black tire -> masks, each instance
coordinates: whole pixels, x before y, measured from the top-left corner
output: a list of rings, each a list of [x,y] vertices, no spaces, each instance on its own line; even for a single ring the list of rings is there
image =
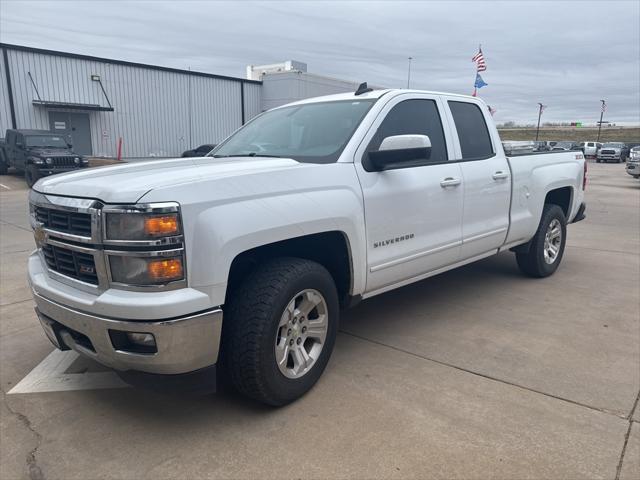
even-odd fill
[[[27,165],[24,175],[25,175],[25,180],[30,189],[33,186],[41,176],[39,171],[35,165]]]
[[[516,253],[516,257],[517,263],[521,271],[527,275],[538,278],[542,278],[552,275],[557,269],[562,259],[566,242],[566,219],[563,211],[559,206],[552,204],[545,204],[539,226],[535,234],[530,243],[529,251],[525,253]],[[552,263],[548,263],[545,259],[545,238],[550,225],[556,219],[560,222],[561,236],[559,247],[559,252]]]
[[[263,403],[274,406],[285,405],[299,398],[312,388],[323,372],[332,352],[338,327],[339,315],[338,296],[333,278],[323,266],[315,262],[297,258],[280,258],[266,262],[255,269],[229,297],[223,326],[222,365],[235,388],[244,395]],[[277,364],[275,349],[280,320],[289,302],[305,289],[313,289],[321,294],[326,303],[328,320],[326,337],[321,350],[309,370],[298,378],[289,378],[283,374]]]

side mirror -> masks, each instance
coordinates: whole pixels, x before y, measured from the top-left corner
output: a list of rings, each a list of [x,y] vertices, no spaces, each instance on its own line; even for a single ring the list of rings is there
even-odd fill
[[[369,152],[364,166],[367,171],[381,171],[399,168],[415,166],[423,164],[425,159],[429,159],[431,154],[431,143],[429,137],[425,135],[410,134],[408,135],[397,135],[384,138],[378,150]]]
[[[72,149],[73,146],[72,143],[67,143],[67,147],[70,149]]]

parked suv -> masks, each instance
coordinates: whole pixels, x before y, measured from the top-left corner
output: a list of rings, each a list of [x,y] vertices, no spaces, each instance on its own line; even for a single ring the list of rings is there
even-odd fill
[[[19,173],[24,173],[28,186],[32,187],[39,178],[53,174],[67,172],[86,167],[88,163],[88,159],[74,153],[71,146],[63,137],[44,130],[20,130],[8,129],[4,141],[0,141],[0,174],[6,174],[11,166]]]

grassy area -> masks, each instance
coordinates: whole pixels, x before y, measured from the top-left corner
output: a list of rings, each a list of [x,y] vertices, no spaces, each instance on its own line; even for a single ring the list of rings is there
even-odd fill
[[[584,127],[580,128],[572,127],[541,127],[539,134],[539,141],[595,141],[597,137],[598,129],[591,127]],[[640,127],[603,127],[601,131],[600,140],[602,142],[612,141],[629,142],[640,142]],[[510,129],[499,129],[501,140],[535,140],[536,128],[512,128]]]

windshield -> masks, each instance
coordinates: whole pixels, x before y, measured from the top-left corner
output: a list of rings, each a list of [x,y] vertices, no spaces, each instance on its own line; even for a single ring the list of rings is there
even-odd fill
[[[603,148],[623,148],[624,146],[624,144],[620,143],[605,143],[603,146]]]
[[[65,140],[59,136],[47,135],[39,135],[35,136],[25,136],[25,143],[27,147],[38,147],[42,148],[46,147],[63,148],[67,149],[67,144]]]
[[[312,103],[281,108],[269,111],[259,116],[229,138],[208,155],[216,157],[251,156],[282,157],[291,158],[301,162],[316,163],[331,163],[336,162],[356,128],[375,101],[375,99]]]

